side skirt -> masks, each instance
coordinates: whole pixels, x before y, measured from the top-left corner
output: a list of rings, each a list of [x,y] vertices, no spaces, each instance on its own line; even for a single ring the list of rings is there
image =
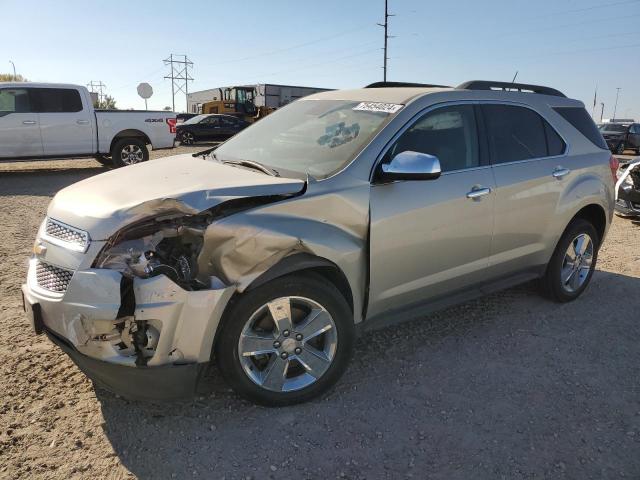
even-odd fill
[[[540,266],[526,271],[461,290],[455,291],[443,296],[416,303],[397,309],[392,310],[367,319],[356,326],[359,334],[383,328],[419,318],[435,312],[491,294],[541,277],[544,273],[546,266]]]

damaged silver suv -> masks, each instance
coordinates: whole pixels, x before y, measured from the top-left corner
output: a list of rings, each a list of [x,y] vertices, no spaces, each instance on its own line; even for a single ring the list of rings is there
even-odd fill
[[[365,89],[325,92],[298,100],[251,126],[212,151],[157,160],[98,175],[63,189],[54,197],[38,233],[23,290],[25,308],[37,333],[46,333],[94,382],[126,397],[142,399],[174,399],[193,393],[204,368],[213,361],[234,390],[260,404],[283,405],[308,400],[329,389],[346,369],[357,332],[427,312],[496,289],[539,277],[547,296],[562,303],[577,298],[588,285],[613,211],[615,162],[582,104],[551,88],[524,84],[472,81],[455,88],[410,84],[375,84]]]

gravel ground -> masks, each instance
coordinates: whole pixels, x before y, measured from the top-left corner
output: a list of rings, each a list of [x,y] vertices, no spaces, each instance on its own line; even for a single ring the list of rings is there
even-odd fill
[[[125,401],[95,387],[45,336],[34,337],[22,312],[20,290],[34,236],[53,194],[64,186],[104,170],[93,160],[0,164],[0,251],[2,302],[0,306],[0,391],[0,478],[323,478],[432,478],[436,479],[503,478],[640,478],[640,337],[638,292],[640,288],[640,225],[616,218],[600,255],[598,269],[586,294],[574,303],[560,306],[541,299],[528,284],[415,321],[368,334],[358,341],[352,365],[334,391],[318,401],[283,409],[258,408],[233,396],[213,368],[195,402],[157,405]],[[153,157],[195,149],[154,152]]]

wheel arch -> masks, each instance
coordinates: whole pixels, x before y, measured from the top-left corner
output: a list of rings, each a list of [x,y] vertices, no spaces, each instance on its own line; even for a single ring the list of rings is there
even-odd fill
[[[347,302],[352,314],[354,313],[354,305],[353,292],[345,274],[335,263],[325,258],[311,254],[302,252],[285,257],[250,283],[242,292],[236,290],[225,306],[220,323],[216,327],[210,353],[210,361],[214,361],[215,346],[219,338],[221,330],[222,319],[234,303],[240,300],[242,293],[247,292],[278,278],[295,273],[302,274],[314,274],[319,275],[333,284],[339,291]]]
[[[607,227],[607,216],[604,209],[600,204],[592,203],[581,208],[572,218],[566,228],[576,219],[580,218],[592,224],[596,230],[599,236],[599,242],[602,243]]]
[[[325,258],[307,253],[302,252],[285,257],[259,276],[248,285],[245,291],[249,291],[277,278],[294,273],[308,273],[312,272],[318,274],[326,279],[334,285],[340,292],[348,303],[352,313],[354,312],[354,307],[353,292],[345,274],[336,264]]]
[[[144,141],[145,144],[151,144],[149,137],[143,132],[139,130],[135,129],[127,129],[119,132],[114,136],[112,140],[109,149],[111,153],[116,143],[123,139],[128,138],[135,138]]]

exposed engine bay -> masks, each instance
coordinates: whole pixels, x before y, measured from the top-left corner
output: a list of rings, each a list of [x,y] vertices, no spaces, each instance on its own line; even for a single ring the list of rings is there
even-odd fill
[[[202,247],[204,231],[207,225],[206,217],[197,216],[197,220],[190,216],[177,219],[153,220],[123,231],[113,239],[99,256],[94,265],[98,268],[107,268],[116,270],[130,277],[147,278],[163,274],[186,290],[195,290],[210,287],[196,279],[197,273],[197,257]]]
[[[625,216],[640,217],[640,159],[629,163],[621,164],[617,174],[618,180],[616,183],[616,212],[621,215]]]

